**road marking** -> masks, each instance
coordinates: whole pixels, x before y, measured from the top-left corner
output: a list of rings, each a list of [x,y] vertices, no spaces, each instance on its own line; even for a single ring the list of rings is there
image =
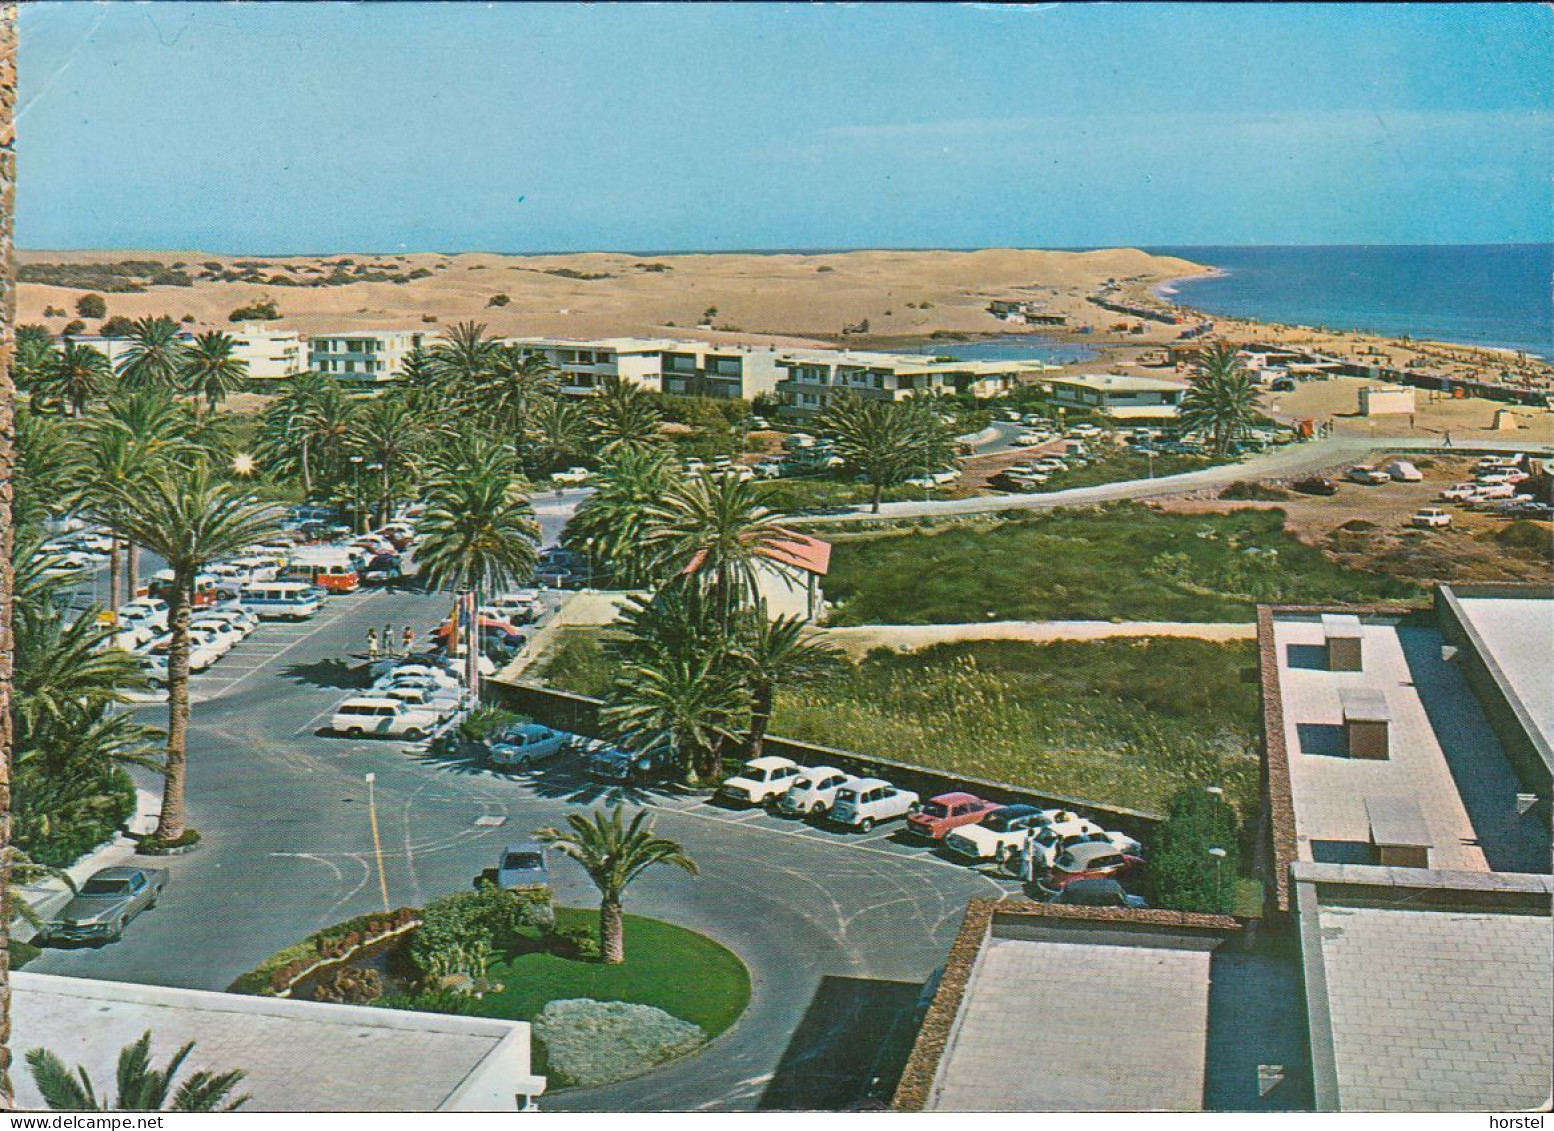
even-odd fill
[[[328,628],[332,627],[349,612],[355,611],[383,592],[383,590],[374,590],[359,601],[352,602],[353,607],[315,625],[307,632],[293,641],[270,658],[270,662],[277,659],[305,641]],[[220,694],[224,694],[265,668],[261,667],[244,675],[224,689]]]

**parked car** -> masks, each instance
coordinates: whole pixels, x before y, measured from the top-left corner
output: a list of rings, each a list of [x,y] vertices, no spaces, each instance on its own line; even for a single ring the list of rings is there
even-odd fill
[[[592,478],[593,474],[588,468],[573,466],[564,471],[557,472],[552,475],[553,482],[562,486],[579,486],[585,484]]]
[[[666,746],[653,747],[645,751],[632,751],[613,746],[602,746],[589,755],[586,768],[590,776],[602,780],[621,783],[640,784],[660,779],[668,775],[675,766],[673,752]]]
[[[1405,460],[1397,460],[1387,465],[1384,469],[1391,479],[1402,482],[1421,482],[1424,477],[1422,473],[1412,462]]]
[[[951,830],[976,823],[1002,807],[999,803],[986,800],[969,793],[957,791],[939,795],[922,804],[907,819],[907,831],[912,835],[929,840],[942,840]]]
[[[125,927],[143,911],[155,906],[167,883],[168,873],[165,869],[137,867],[112,867],[98,870],[81,885],[73,898],[45,924],[40,934],[40,942],[83,941],[114,941],[122,937]]]
[[[1508,483],[1482,484],[1469,502],[1473,503],[1514,498],[1517,493],[1515,485]]]
[[[166,601],[156,598],[145,597],[134,600],[121,607],[119,611],[121,618],[127,617],[139,621],[143,621],[154,630],[166,632],[168,625],[169,606]]]
[[[411,682],[390,682],[385,686],[374,689],[373,694],[431,712],[441,721],[451,717],[461,707],[462,695],[456,691],[421,685]]]
[[[459,677],[437,663],[414,661],[400,661],[391,658],[375,662],[369,670],[380,684],[396,678],[425,680],[443,688],[457,688],[462,685]]]
[[[550,885],[546,845],[532,841],[508,845],[503,851],[499,859],[496,871],[497,885],[504,889],[525,888]]]
[[[1101,877],[1115,877],[1132,870],[1142,863],[1141,859],[1119,852],[1110,842],[1101,841],[1081,844],[1063,850],[1055,859],[1046,875],[1037,881],[1037,887],[1049,896],[1056,895],[1076,880]]]
[[[1098,907],[1147,908],[1148,904],[1144,897],[1127,892],[1116,879],[1109,877],[1093,877],[1072,881],[1052,898],[1051,902],[1060,904]]]
[[[977,823],[954,829],[943,838],[946,849],[965,859],[977,862],[992,860],[1000,863],[1021,851],[1027,838],[1036,830],[1046,826],[1048,822],[1041,809],[1033,805],[1018,803],[988,813]]]
[[[1472,483],[1458,483],[1450,487],[1442,490],[1437,497],[1445,501],[1467,502],[1476,497],[1480,489],[1479,485]]]
[[[234,623],[226,619],[210,617],[203,614],[191,621],[191,631],[202,631],[212,639],[222,656],[243,639],[245,633]]]
[[[521,589],[491,597],[481,611],[482,613],[496,617],[516,626],[535,620],[541,593],[535,589]]]
[[[900,789],[881,779],[865,778],[849,782],[838,789],[829,820],[835,824],[865,832],[872,830],[878,823],[904,817],[917,805],[918,795],[912,791]]]
[[[1349,469],[1346,473],[1346,478],[1353,482],[1364,485],[1379,485],[1391,482],[1391,477],[1385,472],[1369,466],[1361,465]]]
[[[337,708],[330,721],[330,731],[352,738],[368,736],[396,736],[415,741],[422,739],[437,725],[439,719],[436,711],[410,704],[391,697],[373,695],[348,698]]]
[[[1431,529],[1443,529],[1449,527],[1452,522],[1452,516],[1446,511],[1436,507],[1426,507],[1415,512],[1411,519],[1411,524],[1416,527]]]
[[[1332,496],[1337,494],[1338,486],[1334,480],[1324,477],[1312,477],[1295,482],[1292,489],[1304,494],[1320,496]]]
[[[805,768],[781,796],[777,804],[778,811],[785,815],[822,817],[834,806],[838,790],[855,779],[841,770],[828,766]]]
[[[789,759],[776,756],[766,756],[745,762],[736,774],[722,783],[715,794],[720,800],[742,805],[758,805],[774,803],[789,790],[803,773],[804,769]]]
[[[527,770],[535,764],[558,756],[571,742],[571,735],[538,724],[528,723],[510,727],[487,740],[488,759],[495,765]]]

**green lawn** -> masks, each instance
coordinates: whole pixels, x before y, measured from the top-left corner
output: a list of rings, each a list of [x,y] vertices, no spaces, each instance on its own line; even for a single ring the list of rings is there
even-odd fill
[[[552,1000],[579,998],[650,1005],[701,1027],[712,1038],[727,1029],[742,1015],[750,1000],[751,982],[745,965],[731,950],[696,932],[662,921],[629,914],[625,917],[626,963],[614,966],[571,959],[544,952],[530,952],[492,962],[488,976],[505,988],[468,1004],[472,1015],[531,1020]],[[558,927],[597,926],[597,910],[592,908],[557,908]]]
[[[1012,619],[1065,620],[1251,621],[1256,603],[1398,600],[1418,597],[1421,591],[1407,582],[1340,566],[1283,531],[1283,511],[1250,509],[1223,514],[1190,515],[1159,513],[1135,502],[1101,507],[1067,508],[994,522],[964,522],[929,531],[833,534],[834,550],[824,593],[836,607],[831,623],[847,625],[879,623],[930,624]]]
[[[1148,456],[1138,453],[1127,447],[1102,448],[1104,454],[1088,465],[1056,474],[1037,488],[1035,493],[1043,493],[1143,479],[1169,476],[1202,469],[1233,461],[1201,456],[1179,455],[1159,455],[1154,458],[1152,467]]]

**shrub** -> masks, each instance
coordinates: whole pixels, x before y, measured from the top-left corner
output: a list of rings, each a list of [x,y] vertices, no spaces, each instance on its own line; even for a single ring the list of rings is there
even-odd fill
[[[61,335],[65,337],[75,337],[85,334],[87,328],[86,323],[79,319],[75,319],[66,324],[61,331]]]
[[[106,337],[128,337],[133,335],[135,329],[133,320],[123,315],[118,315],[104,321],[99,328],[99,334]]]
[[[551,936],[551,949],[560,956],[586,961],[596,961],[602,956],[602,949],[596,926],[579,925],[565,928]]]
[[[1230,914],[1236,905],[1236,883],[1239,872],[1239,832],[1235,809],[1228,801],[1199,787],[1189,787],[1176,794],[1167,820],[1158,828],[1148,870],[1155,904],[1165,909]],[[1219,859],[1210,853],[1210,848],[1222,849],[1226,855]]]
[[[493,307],[504,307],[510,304],[510,296],[504,293],[498,293],[490,297],[488,301],[488,306]]]
[[[177,838],[167,839],[150,836],[143,838],[138,842],[136,850],[138,854],[153,856],[169,855],[179,850],[191,848],[200,842],[201,834],[193,828],[186,828]]]
[[[479,742],[512,726],[528,721],[527,717],[499,707],[482,706],[475,709],[462,719],[457,729],[458,738],[468,742]]]
[[[371,1004],[377,1007],[404,1011],[425,1012],[458,1015],[473,1015],[479,1012],[478,1001],[469,995],[443,990],[409,994],[394,994],[381,997]]]
[[[429,974],[446,973],[443,967],[469,955],[471,946],[482,944],[491,950],[508,951],[515,945],[522,927],[519,901],[515,893],[488,883],[474,891],[456,893],[434,900],[424,909],[422,925],[412,938],[409,952],[412,962],[423,972]]]
[[[577,998],[549,1001],[534,1021],[534,1035],[546,1045],[549,1073],[565,1082],[580,1086],[599,1085],[631,1077],[694,1050],[707,1039],[702,1028],[648,1005]]]
[[[1281,501],[1289,498],[1289,491],[1270,485],[1253,481],[1236,481],[1227,486],[1219,495],[1223,499],[1249,501]]]
[[[229,321],[235,322],[275,320],[282,317],[273,300],[266,299],[247,306],[237,307],[229,313]]]
[[[1496,542],[1507,547],[1548,552],[1550,547],[1550,537],[1547,530],[1532,522],[1521,520],[1516,520],[1499,529],[1492,536]]]
[[[324,929],[272,955],[257,967],[239,976],[228,988],[228,992],[247,994],[273,993],[285,989],[298,974],[317,963],[320,956],[320,940],[333,939],[355,932],[368,939],[378,938],[392,930],[410,925],[418,921],[421,912],[412,908],[402,908],[395,912],[364,915]]]
[[[76,313],[85,319],[104,319],[107,315],[107,303],[101,294],[89,293],[79,298],[75,305]]]
[[[318,1001],[359,1005],[373,1002],[383,997],[383,978],[376,969],[344,966],[322,979],[314,990],[314,999]]]
[[[553,894],[548,887],[539,886],[518,890],[513,893],[517,903],[516,920],[520,927],[532,930],[547,937],[555,930],[556,916]]]
[[[423,267],[417,267],[408,272],[407,277],[411,280],[416,280],[433,276],[433,271]]]

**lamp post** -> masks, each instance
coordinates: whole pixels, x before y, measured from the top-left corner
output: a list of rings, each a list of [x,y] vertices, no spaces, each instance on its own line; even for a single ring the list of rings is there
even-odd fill
[[[385,469],[385,465],[379,462],[376,462],[365,465],[365,470],[371,473],[383,472]],[[384,520],[386,520],[387,502],[387,492],[385,483],[385,488],[380,496],[379,503],[382,507],[384,512]]]
[[[1222,862],[1227,854],[1226,850],[1220,847],[1210,847],[1207,852],[1215,859],[1216,881],[1216,911],[1221,911],[1223,904],[1222,875]]]
[[[369,817],[384,913],[389,913],[391,910],[376,810],[374,785],[376,776],[374,772],[369,772],[364,776],[368,791]]]
[[[348,462],[353,466],[353,522],[352,527],[353,533],[360,533],[361,506],[360,489],[360,473],[364,458],[359,455],[348,456]]]

